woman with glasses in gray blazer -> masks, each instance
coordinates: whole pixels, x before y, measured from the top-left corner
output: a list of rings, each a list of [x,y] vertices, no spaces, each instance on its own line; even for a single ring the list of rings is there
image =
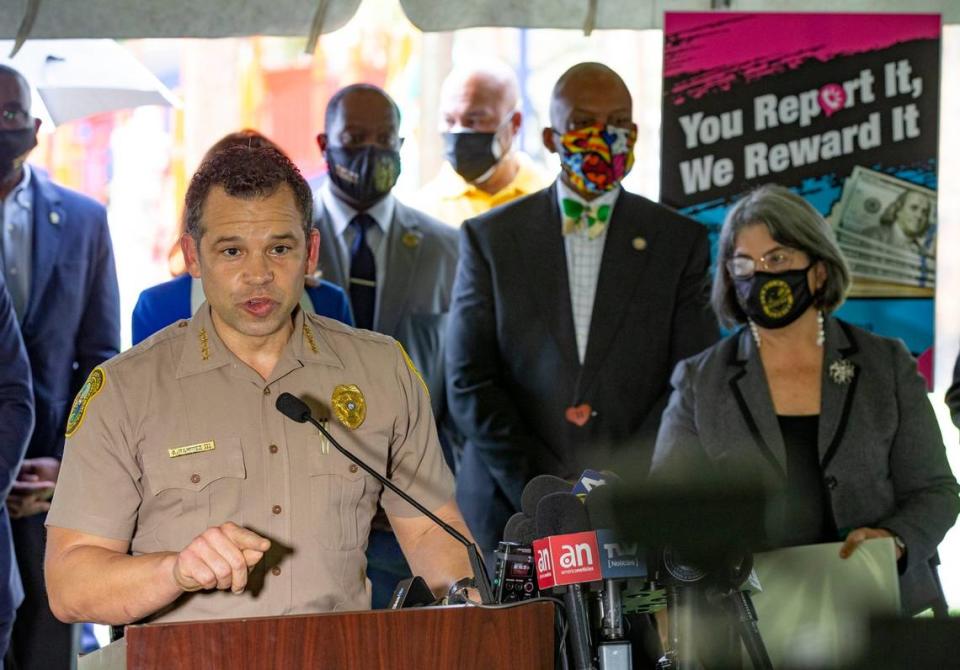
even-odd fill
[[[909,615],[930,607],[946,612],[936,569],[936,548],[958,517],[960,490],[948,464],[941,434],[914,359],[900,341],[875,335],[832,317],[849,288],[850,274],[828,223],[810,204],[784,187],[768,185],[755,190],[730,209],[720,234],[711,303],[723,325],[742,328],[710,349],[678,364],[672,376],[673,394],[663,416],[653,460],[652,476],[691,480],[705,473],[732,472],[755,475],[770,495],[767,535],[771,547],[843,541],[840,558],[848,558],[866,538],[891,537],[895,541],[900,575],[902,609]]]

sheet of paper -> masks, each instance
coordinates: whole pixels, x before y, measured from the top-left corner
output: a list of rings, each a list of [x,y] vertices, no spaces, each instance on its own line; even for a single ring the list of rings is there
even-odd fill
[[[843,560],[838,555],[841,543],[798,546],[755,555],[755,567],[763,592],[752,594],[759,620],[759,627],[774,667],[809,668],[836,667],[855,656],[866,641],[869,618],[874,615],[894,615],[899,611],[900,597],[893,539],[884,538],[866,541],[850,558]]]

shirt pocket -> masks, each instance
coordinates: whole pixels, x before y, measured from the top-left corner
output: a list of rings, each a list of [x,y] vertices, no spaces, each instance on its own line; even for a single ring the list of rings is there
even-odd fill
[[[164,550],[180,551],[207,528],[231,521],[243,526],[244,521],[242,512],[243,484],[247,477],[240,437],[213,439],[215,446],[212,450],[170,457],[167,448],[145,449],[143,453],[144,474],[144,501],[140,514],[140,523],[144,528],[144,533],[153,533],[157,542]]]
[[[308,459],[308,471],[310,491],[310,503],[318,521],[314,527],[320,547],[327,550],[342,551],[358,549],[367,540],[379,490],[373,483],[375,480],[346,458],[332,449],[324,454],[319,447],[311,449]]]

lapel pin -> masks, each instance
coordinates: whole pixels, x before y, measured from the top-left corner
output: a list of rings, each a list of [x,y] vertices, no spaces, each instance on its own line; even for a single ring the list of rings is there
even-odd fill
[[[413,232],[406,232],[402,237],[402,243],[407,247],[412,249],[419,245],[421,239],[421,235]]]
[[[60,223],[61,219],[59,213],[55,211],[51,211],[49,214],[49,219],[50,223],[56,225]]]
[[[582,405],[568,407],[565,411],[565,417],[567,421],[579,427],[583,427],[590,419],[594,414],[590,405],[586,403],[580,404]]]
[[[638,251],[644,251],[647,247],[647,242],[645,238],[637,236],[632,241],[632,245],[634,249]]]
[[[840,359],[831,364],[829,368],[829,374],[833,382],[840,385],[844,385],[850,383],[853,379],[855,375],[855,366],[848,360],[844,359]]]

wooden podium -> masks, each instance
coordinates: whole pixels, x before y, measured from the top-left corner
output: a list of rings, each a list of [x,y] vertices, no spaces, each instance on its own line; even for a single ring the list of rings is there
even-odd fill
[[[554,605],[541,602],[501,609],[458,606],[339,613],[128,626],[124,638],[80,659],[78,670],[185,670],[208,669],[251,670],[315,668],[373,670],[440,670],[446,668],[488,670],[515,668],[553,670],[554,664]]]

